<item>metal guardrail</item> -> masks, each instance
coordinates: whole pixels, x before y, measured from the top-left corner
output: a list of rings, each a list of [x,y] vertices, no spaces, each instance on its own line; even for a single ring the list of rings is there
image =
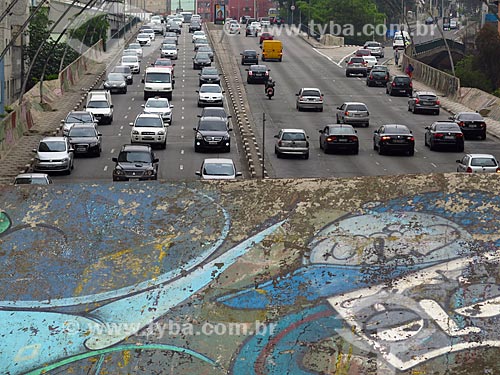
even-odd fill
[[[443,48],[445,47],[445,42],[442,38],[436,39],[426,42],[414,45],[416,55],[434,50],[434,49]],[[451,50],[457,50],[465,54],[465,45],[461,43],[454,41],[455,40],[446,39],[447,43]]]

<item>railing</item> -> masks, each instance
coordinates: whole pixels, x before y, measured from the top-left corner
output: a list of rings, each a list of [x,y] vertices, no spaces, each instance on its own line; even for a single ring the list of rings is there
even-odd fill
[[[437,49],[445,48],[445,42],[441,37],[440,39],[436,39],[426,42],[414,45],[416,55],[427,52]],[[460,43],[453,40],[447,39],[446,40],[451,51],[452,50],[459,51],[465,54],[465,44]]]

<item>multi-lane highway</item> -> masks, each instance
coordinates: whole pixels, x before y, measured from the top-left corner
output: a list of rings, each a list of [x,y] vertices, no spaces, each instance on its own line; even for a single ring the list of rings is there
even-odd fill
[[[437,152],[431,151],[424,146],[424,128],[437,120],[445,120],[449,115],[444,109],[439,116],[423,114],[413,114],[407,111],[407,97],[391,97],[385,93],[385,88],[367,87],[363,77],[345,77],[345,69],[342,58],[335,59],[327,58],[325,50],[317,51],[297,36],[282,34],[279,39],[283,41],[284,51],[283,62],[268,62],[264,63],[271,69],[271,75],[276,82],[276,95],[271,101],[266,98],[262,85],[249,85],[245,83],[254,119],[257,123],[256,132],[258,136],[262,137],[262,113],[265,112],[267,120],[265,145],[268,174],[272,177],[340,177],[410,173],[452,172],[456,170],[456,160],[463,154],[449,151]],[[345,101],[358,101],[366,103],[370,111],[371,122],[369,128],[357,128],[360,144],[360,155],[326,155],[319,148],[319,130],[329,123],[335,123],[335,109]],[[390,123],[405,124],[411,129],[416,139],[415,156],[411,157],[398,155],[379,156],[373,149],[372,138],[374,129],[381,125]],[[272,137],[281,128],[303,128],[309,135],[312,147],[309,160],[286,158],[278,160],[273,153],[275,139]],[[301,87],[316,87],[321,89],[325,96],[325,112],[298,112],[295,108],[296,94]],[[241,34],[225,38],[236,56],[245,49],[259,49],[258,39]],[[500,144],[491,137],[484,141],[466,140],[465,151],[500,154]],[[392,49],[386,49],[385,56],[392,57]],[[241,75],[245,77],[245,67],[241,66]]]
[[[194,49],[191,38],[192,34],[188,33],[187,25],[184,25],[182,33],[179,38],[179,54],[178,60],[174,60],[175,66],[175,87],[173,93],[173,123],[168,129],[167,146],[166,150],[154,149],[156,156],[160,159],[159,166],[159,179],[170,181],[184,181],[196,179],[195,171],[199,170],[204,158],[215,157],[228,157],[233,159],[238,170],[245,171],[241,166],[242,154],[238,143],[233,139],[230,153],[219,153],[215,152],[199,153],[194,153],[194,131],[201,109],[197,107],[198,74],[201,70],[192,70],[192,58],[194,54]],[[160,55],[161,36],[157,36],[152,45],[143,47],[144,54],[141,64],[141,73],[134,75],[133,85],[129,85],[127,94],[113,94],[112,98],[114,106],[114,122],[110,125],[99,125],[99,130],[102,134],[103,151],[100,157],[79,157],[75,159],[75,168],[70,176],[54,175],[53,178],[56,183],[101,180],[111,181],[114,164],[111,159],[117,156],[122,145],[130,142],[130,127],[129,123],[134,121],[135,117],[142,112],[141,104],[146,103],[143,99],[143,89],[144,85],[141,81],[145,69],[153,63]],[[114,66],[119,64],[120,54],[114,64],[110,64],[109,71]],[[238,128],[232,132],[232,138],[238,138]]]
[[[346,77],[342,56],[329,57],[326,50],[317,51],[297,36],[283,33],[279,38],[283,41],[284,51],[283,62],[266,62],[276,83],[276,95],[271,101],[265,96],[263,85],[247,85],[245,66],[239,66],[252,113],[257,141],[262,144],[262,114],[266,112],[265,151],[266,168],[269,176],[277,178],[324,177],[339,177],[415,173],[452,172],[456,170],[456,161],[463,153],[431,151],[424,146],[424,128],[436,120],[445,120],[450,115],[443,110],[439,116],[420,114],[414,115],[407,111],[407,97],[389,97],[383,88],[367,87],[362,77]],[[196,180],[195,171],[199,170],[202,160],[207,157],[231,157],[246,176],[243,150],[239,142],[238,128],[233,126],[231,153],[194,153],[194,127],[201,109],[197,107],[198,70],[192,70],[193,45],[185,24],[179,40],[179,57],[175,67],[176,81],[173,97],[173,124],[168,128],[167,150],[154,150],[160,160],[159,179],[171,181]],[[114,164],[111,158],[117,155],[122,145],[130,142],[130,124],[142,110],[143,96],[142,72],[160,55],[161,36],[149,48],[145,46],[140,75],[135,75],[133,84],[126,95],[113,95],[114,111],[114,123],[98,127],[103,136],[103,152],[100,158],[77,158],[73,173],[69,176],[54,176],[56,182],[99,180],[110,180]],[[370,111],[370,128],[357,128],[360,144],[359,155],[326,155],[319,148],[319,131],[327,124],[335,122],[335,108],[345,101],[358,101],[366,103]],[[374,129],[388,123],[405,124],[412,130],[416,140],[415,156],[389,155],[380,156],[373,150],[372,139]],[[311,147],[310,158],[306,160],[291,158],[278,159],[274,154],[274,136],[281,128],[303,128],[309,134]],[[296,94],[301,87],[316,87],[321,89],[325,96],[325,112],[298,112],[295,108]],[[246,49],[259,49],[258,38],[246,37],[243,33],[225,37],[223,41],[238,62],[240,52]],[[475,152],[500,154],[500,143],[490,136],[484,141],[466,140],[465,152]],[[385,55],[391,58],[393,50],[387,49]]]

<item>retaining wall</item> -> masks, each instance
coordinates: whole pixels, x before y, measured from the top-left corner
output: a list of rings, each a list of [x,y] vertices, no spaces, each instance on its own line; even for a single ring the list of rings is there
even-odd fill
[[[470,108],[479,112],[484,116],[488,117],[497,121],[500,121],[500,98],[475,88],[470,88],[461,88],[460,95],[457,95],[456,100],[462,104]]]

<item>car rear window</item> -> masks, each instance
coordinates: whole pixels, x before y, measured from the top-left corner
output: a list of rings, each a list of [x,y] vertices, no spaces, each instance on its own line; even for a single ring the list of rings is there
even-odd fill
[[[252,71],[256,71],[263,72],[267,71],[267,67],[263,66],[252,66],[251,69]]]
[[[306,139],[305,134],[301,132],[296,132],[298,133],[292,132],[287,132],[282,134],[282,140],[291,141],[305,141]]]
[[[489,167],[493,167],[497,166],[497,163],[495,159],[491,158],[473,158],[471,161],[471,166],[478,166]]]
[[[321,96],[319,91],[315,90],[305,90],[302,92],[302,96],[314,96],[318,97]]]
[[[429,101],[433,101],[437,100],[437,97],[434,95],[419,95],[419,98],[423,100]]]
[[[474,121],[483,121],[483,119],[481,115],[477,113],[465,113],[459,115],[459,120]]]
[[[440,125],[436,125],[436,130],[439,131],[461,131],[458,125],[454,124],[438,124]]]
[[[355,134],[355,133],[353,129],[349,127],[333,127],[329,128],[329,134],[350,134],[348,135]]]
[[[244,55],[249,56],[256,56],[257,52],[256,54],[256,51],[246,51],[245,50]]]
[[[387,73],[385,71],[381,70],[377,70],[373,71],[372,69],[372,76],[381,77],[385,77]]]
[[[368,111],[367,107],[365,105],[359,104],[351,104],[347,105],[347,110],[352,111]]]
[[[408,77],[395,77],[394,80],[396,83],[408,83],[410,82],[410,78]]]
[[[408,134],[409,132],[407,128],[403,127],[386,127],[385,129],[385,133],[394,134]]]
[[[352,57],[350,61],[354,63],[363,63],[364,61],[365,60],[361,57],[354,57],[353,59]]]

